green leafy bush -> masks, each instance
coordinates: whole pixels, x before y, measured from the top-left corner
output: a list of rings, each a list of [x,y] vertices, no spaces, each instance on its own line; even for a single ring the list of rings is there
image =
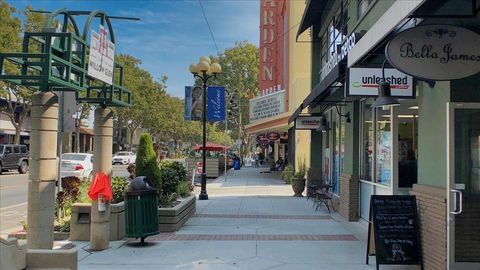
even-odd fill
[[[293,166],[289,164],[285,168],[282,172],[281,175],[282,178],[287,184],[292,182],[291,181],[291,180],[294,175],[294,170]]]
[[[111,184],[113,195],[112,203],[118,203],[124,201],[124,193],[126,190],[128,186],[128,181],[124,180],[126,179],[122,177],[114,177],[111,182]]]
[[[160,164],[160,170],[161,170],[165,168],[169,168],[174,169],[180,180],[181,181],[186,181],[187,179],[187,172],[185,167],[180,162],[174,161],[162,161]]]
[[[190,194],[193,190],[193,187],[191,183],[187,181],[184,181],[180,182],[177,188],[177,193],[179,196],[184,198],[190,196]]]
[[[160,195],[158,201],[160,207],[163,208],[169,208],[174,206],[174,202],[175,202],[178,196],[178,194],[174,192],[174,193],[167,195]]]
[[[161,194],[162,185],[159,166],[156,161],[156,155],[153,146],[152,140],[150,134],[146,133],[141,135],[139,146],[137,151],[136,166],[136,176],[144,176],[148,178],[158,190]]]
[[[169,195],[175,193],[179,184],[181,181],[181,179],[176,171],[172,168],[166,167],[167,168],[162,168],[160,172],[162,187],[162,194],[165,195]]]

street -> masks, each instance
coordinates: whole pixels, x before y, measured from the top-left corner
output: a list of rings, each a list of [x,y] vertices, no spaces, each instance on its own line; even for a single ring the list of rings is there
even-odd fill
[[[27,220],[27,208],[28,186],[28,174],[19,174],[15,171],[10,171],[8,172],[3,172],[0,176],[0,234],[2,237],[7,235],[7,234],[22,228],[21,222]],[[127,177],[128,173],[126,170],[127,165],[115,165],[113,168],[113,176],[122,176]]]

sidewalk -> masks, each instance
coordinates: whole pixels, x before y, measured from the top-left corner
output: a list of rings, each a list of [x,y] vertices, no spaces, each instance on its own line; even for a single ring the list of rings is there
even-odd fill
[[[324,208],[315,213],[312,200],[292,197],[293,192],[290,185],[286,185],[281,181],[278,173],[261,173],[267,168],[243,168],[239,171],[230,171],[225,183],[223,176],[207,185],[209,200],[197,202],[197,213],[186,224],[183,228],[174,234],[163,234],[147,238],[148,246],[138,246],[136,240],[111,242],[111,248],[101,252],[91,253],[85,250],[88,246],[88,242],[76,242],[79,252],[79,269],[225,269],[290,269],[375,269],[374,264],[375,260],[371,256],[370,265],[365,265],[366,233],[366,222],[347,222],[336,214],[329,215]],[[390,267],[381,265],[381,269],[416,269],[413,267]]]

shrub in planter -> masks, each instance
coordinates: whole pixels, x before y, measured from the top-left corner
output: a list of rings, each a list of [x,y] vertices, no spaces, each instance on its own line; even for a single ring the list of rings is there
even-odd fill
[[[113,195],[112,203],[118,203],[124,201],[124,194],[128,187],[128,181],[127,181],[122,177],[114,177],[111,182],[112,191]]]
[[[169,195],[175,193],[176,193],[177,189],[179,185],[182,180],[177,172],[173,168],[165,167],[160,170],[160,174],[162,186],[162,192],[161,194],[165,195]]]
[[[150,134],[146,133],[141,135],[139,146],[137,151],[136,166],[136,176],[146,176],[161,193],[162,186],[159,166],[158,165],[156,159],[156,155],[153,146],[152,140]]]
[[[298,197],[302,197],[303,195],[302,194],[305,188],[305,183],[306,165],[304,160],[300,160],[298,163],[298,167],[296,172],[294,173],[292,178],[291,179],[292,184],[292,188],[294,192],[294,196]]]
[[[281,175],[282,179],[284,180],[286,184],[291,183],[291,179],[292,179],[294,174],[294,170],[293,166],[289,164],[285,168],[282,172]]]
[[[165,168],[169,168],[173,169],[178,176],[179,180],[180,178],[182,182],[187,180],[187,173],[186,169],[180,162],[174,161],[162,161],[160,164],[160,170],[161,170]]]
[[[186,181],[183,181],[179,183],[177,190],[177,194],[181,197],[185,198],[189,196],[193,190],[193,186],[190,182]]]

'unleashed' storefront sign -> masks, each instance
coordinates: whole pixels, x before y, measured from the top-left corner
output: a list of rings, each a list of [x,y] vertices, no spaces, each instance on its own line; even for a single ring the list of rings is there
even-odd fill
[[[378,96],[378,85],[382,79],[382,68],[349,68],[348,84],[346,96]],[[412,76],[410,76],[395,69],[385,69],[385,81],[390,83],[392,96],[401,97],[415,97],[414,93],[413,80]]]
[[[387,58],[391,65],[407,74],[420,78],[430,80],[451,80],[464,78],[480,72],[480,35],[470,30],[456,26],[446,25],[426,25],[408,29],[400,33],[391,40],[387,45],[385,53]]]

